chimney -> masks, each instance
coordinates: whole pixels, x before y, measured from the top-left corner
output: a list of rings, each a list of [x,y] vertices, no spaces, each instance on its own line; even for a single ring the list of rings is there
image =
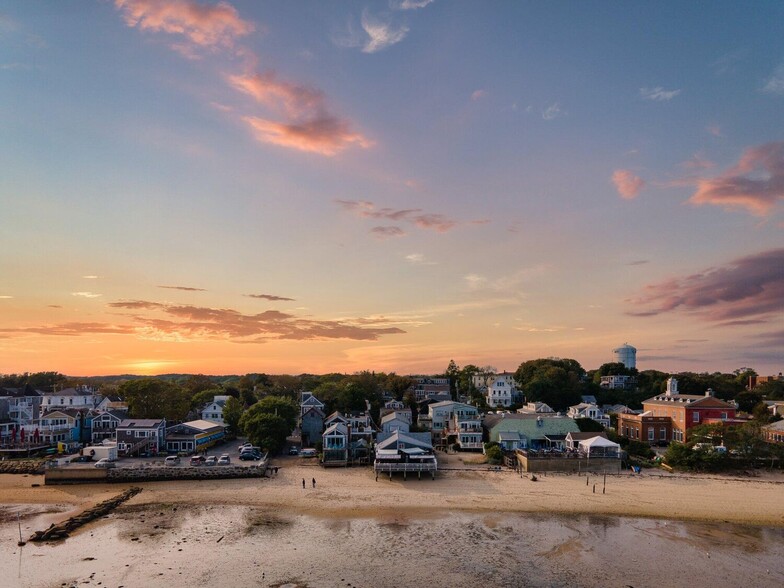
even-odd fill
[[[715,392],[710,388],[708,388],[705,393],[705,396],[708,397],[713,397],[715,396]]]

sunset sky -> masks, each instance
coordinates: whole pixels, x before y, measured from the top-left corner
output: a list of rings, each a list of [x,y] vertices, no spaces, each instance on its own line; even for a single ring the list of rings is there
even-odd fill
[[[714,371],[749,366],[766,375],[784,370],[784,2],[501,2],[402,0],[351,2],[106,0],[67,2],[41,1],[0,3],[0,373],[53,370],[72,375],[190,372],[217,374],[388,371],[406,374],[444,371],[449,360],[513,370],[524,360],[552,356],[576,358],[587,369],[612,360],[611,349],[627,342],[637,347],[639,369]]]

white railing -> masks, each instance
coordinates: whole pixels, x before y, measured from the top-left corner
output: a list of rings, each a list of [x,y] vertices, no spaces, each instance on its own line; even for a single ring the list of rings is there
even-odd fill
[[[460,442],[459,444],[461,449],[480,449],[483,447],[483,443],[479,442]]]

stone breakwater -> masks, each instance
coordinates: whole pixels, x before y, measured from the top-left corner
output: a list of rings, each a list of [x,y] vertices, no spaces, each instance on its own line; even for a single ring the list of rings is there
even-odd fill
[[[267,467],[264,465],[246,467],[240,466],[194,467],[156,467],[134,468],[122,468],[108,469],[106,477],[106,482],[121,482],[126,483],[131,482],[154,481],[193,480],[203,480],[264,477]]]
[[[72,517],[57,525],[52,524],[46,531],[36,531],[29,539],[29,541],[36,542],[58,540],[67,538],[76,529],[90,522],[107,514],[123,503],[143,490],[138,487],[132,487],[118,496],[104,501],[76,516]]]
[[[5,461],[0,461],[0,474],[25,474],[40,475],[44,473],[45,465],[45,460],[7,460]]]

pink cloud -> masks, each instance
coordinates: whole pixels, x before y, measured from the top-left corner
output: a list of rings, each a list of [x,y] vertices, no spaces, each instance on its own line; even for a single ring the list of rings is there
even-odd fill
[[[769,214],[777,203],[784,198],[784,142],[774,142],[747,149],[743,154],[737,164],[715,178],[697,179],[697,190],[688,201],[694,204],[712,204],[729,210],[744,209],[753,215],[762,216]]]
[[[748,319],[765,320],[770,317],[780,316],[784,308],[784,249],[774,249],[734,260],[720,267],[706,269],[692,275],[672,278],[663,282],[646,286],[641,296],[630,301],[641,309],[628,313],[635,316],[652,316],[680,309],[697,313],[701,318],[712,321],[743,321],[744,325]]]
[[[351,123],[332,114],[328,110],[323,92],[315,88],[279,80],[273,71],[261,74],[245,75],[230,75],[227,79],[234,88],[252,97],[258,102],[284,117],[284,121],[277,121],[266,118],[251,116],[243,117],[243,121],[251,128],[256,139],[261,142],[329,156],[333,156],[351,146],[367,148],[372,146],[372,142],[359,133],[352,130]]]
[[[251,128],[256,139],[261,142],[332,157],[352,145],[357,145],[364,148],[369,148],[373,144],[363,136],[350,130],[350,125],[347,121],[328,116],[323,116],[296,123],[282,123],[261,118],[248,116],[242,118]]]
[[[625,199],[632,199],[636,197],[641,189],[645,186],[645,182],[639,177],[629,170],[616,170],[612,176],[612,181],[615,185],[620,195]]]
[[[337,204],[345,210],[364,218],[385,219],[397,222],[407,222],[421,229],[432,230],[439,232],[446,232],[462,224],[442,214],[426,213],[420,209],[406,209],[376,208],[374,203],[367,201],[345,200],[336,200]],[[484,224],[490,221],[486,219],[468,221],[464,224]],[[396,236],[406,234],[401,231]]]
[[[128,26],[151,31],[183,35],[193,44],[204,47],[211,46],[231,47],[235,38],[246,35],[255,30],[253,23],[241,19],[235,8],[226,2],[220,2],[214,5],[204,5],[192,0],[115,0],[115,5],[122,13],[125,21]],[[182,50],[182,46],[178,45],[178,50]]]
[[[700,153],[695,153],[690,159],[685,161],[680,164],[683,168],[692,170],[699,169],[709,169],[714,168],[716,164],[708,159]]]
[[[273,339],[299,340],[330,339],[375,340],[384,335],[405,333],[397,327],[373,328],[364,326],[361,319],[351,320],[317,320],[298,317],[293,314],[270,310],[255,314],[244,314],[232,309],[222,309],[134,300],[109,303],[109,307],[137,311],[152,311],[159,316],[132,315],[135,331],[146,337],[177,340],[200,339],[224,339],[239,343],[261,343]]]
[[[404,236],[406,234],[401,228],[394,226],[379,226],[373,227],[370,231],[375,237],[382,239]]]

